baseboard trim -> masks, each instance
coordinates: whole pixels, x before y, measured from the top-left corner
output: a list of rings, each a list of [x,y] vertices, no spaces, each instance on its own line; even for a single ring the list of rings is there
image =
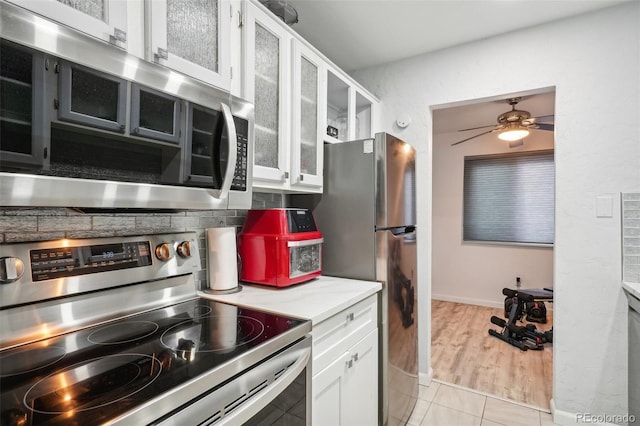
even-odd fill
[[[466,387],[436,379],[433,379],[432,381],[439,384],[463,390],[494,399],[503,401],[511,404],[518,405],[523,407],[532,409],[541,412],[550,413],[550,409],[537,406],[517,401],[512,400],[489,393]]]
[[[419,372],[418,379],[418,381],[419,385],[428,386],[430,385],[433,378],[433,369],[429,367],[429,371],[430,372],[426,373]]]
[[[489,300],[481,300],[477,299],[460,297],[448,295],[438,294],[432,294],[432,300],[438,300],[450,302],[460,303],[474,305],[485,306],[487,307],[504,309],[504,300],[497,302]]]
[[[441,294],[432,294],[432,300],[436,300],[459,303],[488,307],[493,308],[504,309],[504,299],[500,301],[496,301],[468,298],[454,296]],[[545,303],[545,307],[549,312],[553,312],[553,303],[547,302],[549,303]],[[525,291],[527,289],[522,289]]]
[[[574,426],[577,424],[585,424],[603,426],[621,426],[617,424],[604,422],[604,423],[583,419],[578,419],[578,415],[579,414],[561,410],[558,410],[553,399],[550,400],[551,414],[553,419],[554,425],[567,426]]]

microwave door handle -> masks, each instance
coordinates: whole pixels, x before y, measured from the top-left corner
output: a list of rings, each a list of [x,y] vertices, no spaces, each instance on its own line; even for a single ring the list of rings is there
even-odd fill
[[[218,199],[223,199],[227,197],[234,177],[237,159],[237,138],[235,125],[231,111],[228,105],[221,103],[221,108],[226,127],[228,146],[228,159],[226,172],[220,190],[216,191]],[[214,163],[214,171],[216,166]]]

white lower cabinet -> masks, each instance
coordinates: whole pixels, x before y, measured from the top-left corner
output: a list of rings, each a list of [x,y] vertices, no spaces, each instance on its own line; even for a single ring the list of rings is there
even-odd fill
[[[377,317],[377,296],[373,295],[313,327],[312,333],[314,350],[312,388],[312,424],[316,426],[361,425],[366,426],[378,424],[378,340]]]

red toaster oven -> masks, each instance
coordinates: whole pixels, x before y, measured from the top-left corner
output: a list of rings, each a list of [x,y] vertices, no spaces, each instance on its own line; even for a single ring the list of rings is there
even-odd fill
[[[317,229],[316,223],[310,210],[290,208],[288,209],[255,209],[249,210],[243,227],[238,236],[238,249],[241,261],[240,274],[240,281],[282,287],[304,282],[321,275],[321,255],[323,239],[321,234]]]

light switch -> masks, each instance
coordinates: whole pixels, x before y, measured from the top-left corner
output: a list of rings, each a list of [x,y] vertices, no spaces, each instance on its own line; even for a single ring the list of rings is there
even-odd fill
[[[596,197],[596,217],[609,218],[613,217],[613,208],[614,198],[612,194],[607,194],[605,195],[600,195]]]

